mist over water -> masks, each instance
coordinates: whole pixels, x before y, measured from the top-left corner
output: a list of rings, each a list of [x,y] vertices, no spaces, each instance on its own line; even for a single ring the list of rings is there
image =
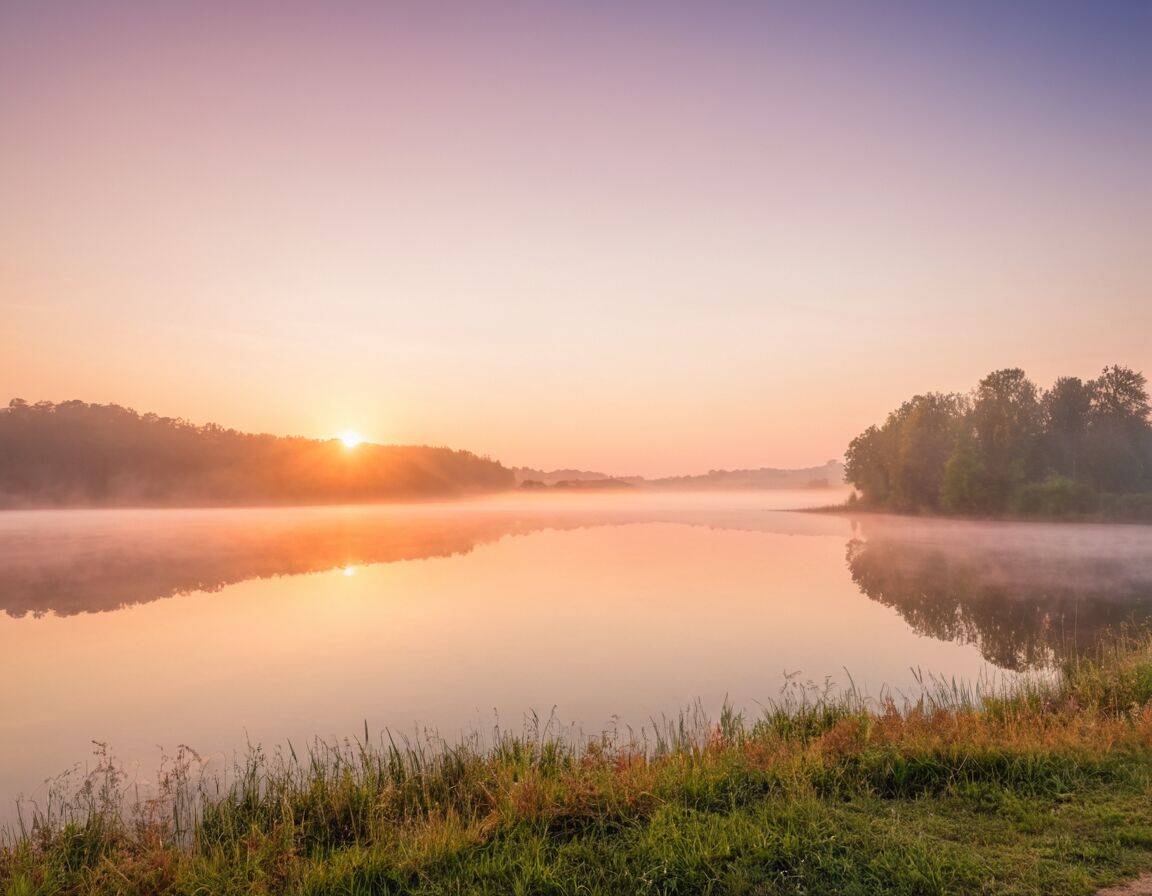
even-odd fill
[[[916,670],[968,681],[1043,669],[1120,625],[1148,626],[1152,607],[1152,527],[959,522],[784,512],[841,499],[837,490],[719,494],[519,494],[455,503],[276,509],[12,512],[0,515],[0,673],[8,711],[0,716],[0,799],[44,796],[44,780],[88,756],[92,740],[105,741],[146,779],[161,752],[183,743],[220,762],[250,741],[272,745],[388,728],[404,732],[426,725],[451,738],[469,728],[519,727],[526,713],[552,714],[587,731],[642,726],[697,699],[713,713],[726,698],[752,712],[777,694],[787,675],[859,688],[871,695],[915,692]]]
[[[1109,632],[1147,628],[1152,621],[1152,526],[956,522],[877,516],[863,518],[847,548],[848,569],[863,594],[897,610],[911,627],[927,636],[976,645],[988,661],[1002,668],[1017,670],[1042,667],[1092,647]]]
[[[22,511],[0,514],[0,610],[11,616],[102,612],[194,591],[212,591],[240,581],[376,563],[452,556],[504,537],[543,530],[662,521],[739,528],[770,526],[768,520],[749,517],[747,512],[785,509],[841,500],[840,490],[806,490],[717,495],[684,493],[606,494],[592,492],[562,495],[529,493],[436,503],[230,509]]]

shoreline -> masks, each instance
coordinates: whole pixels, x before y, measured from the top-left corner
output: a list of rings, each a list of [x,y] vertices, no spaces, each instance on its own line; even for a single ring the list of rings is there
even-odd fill
[[[1121,525],[1152,526],[1152,520],[1113,518],[1098,515],[1046,517],[1040,516],[1003,515],[993,516],[929,513],[919,513],[867,506],[843,504],[816,507],[794,508],[788,512],[824,514],[846,516],[889,516],[909,520],[951,521],[978,523],[1019,523]]]
[[[726,708],[715,723],[690,715],[668,722],[643,744],[605,734],[580,740],[552,734],[549,721],[484,743],[358,738],[272,753],[253,746],[225,782],[198,776],[195,755],[181,749],[160,778],[154,799],[135,800],[123,771],[104,751],[81,787],[0,840],[0,893],[67,894],[444,893],[605,893],[893,893],[1084,894],[1152,869],[1152,639],[1116,641],[1092,657],[1069,661],[1054,681],[1025,680],[981,696],[945,682],[928,680],[922,695],[901,705],[796,684],[754,719]]]

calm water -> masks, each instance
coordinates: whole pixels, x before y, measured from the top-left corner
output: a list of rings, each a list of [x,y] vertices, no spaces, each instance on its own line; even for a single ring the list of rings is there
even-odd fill
[[[271,744],[374,730],[434,728],[450,738],[467,729],[518,728],[528,711],[556,715],[590,733],[670,715],[697,698],[711,711],[727,698],[750,709],[778,694],[787,674],[856,687],[869,693],[915,691],[915,669],[967,680],[1042,667],[1119,623],[1146,625],[1152,612],[1152,527],[980,524],[790,513],[781,509],[837,499],[827,492],[710,495],[524,496],[455,504],[274,510],[17,512],[0,514],[0,815],[7,816],[16,795],[42,799],[46,779],[85,759],[98,739],[147,778],[161,753],[183,743],[222,762],[250,741]]]

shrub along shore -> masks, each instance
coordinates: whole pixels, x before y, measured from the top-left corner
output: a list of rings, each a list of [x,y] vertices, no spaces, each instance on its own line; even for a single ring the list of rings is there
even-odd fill
[[[931,682],[917,699],[903,704],[828,693],[790,682],[780,698],[754,720],[726,709],[716,725],[689,714],[639,742],[606,736],[583,740],[550,734],[548,726],[454,745],[360,740],[269,754],[254,748],[225,782],[197,777],[194,755],[183,749],[165,771],[155,798],[135,801],[121,771],[106,756],[79,789],[20,822],[0,848],[0,892],[7,894],[698,894],[969,894],[1084,894],[1152,866],[1152,640],[1114,642],[1091,659],[1074,659],[1050,677],[1019,680],[989,695]]]

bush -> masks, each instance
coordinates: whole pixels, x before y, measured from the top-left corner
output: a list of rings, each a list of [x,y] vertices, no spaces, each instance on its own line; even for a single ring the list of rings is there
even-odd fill
[[[1152,492],[1144,492],[1122,495],[1108,495],[1104,507],[1107,516],[1112,519],[1127,521],[1133,521],[1152,522]]]
[[[1018,490],[1015,500],[1015,509],[1019,514],[1031,516],[1062,517],[1085,515],[1096,512],[1100,507],[1100,496],[1095,490],[1084,484],[1060,475],[1051,475],[1044,481],[1023,486]]]

